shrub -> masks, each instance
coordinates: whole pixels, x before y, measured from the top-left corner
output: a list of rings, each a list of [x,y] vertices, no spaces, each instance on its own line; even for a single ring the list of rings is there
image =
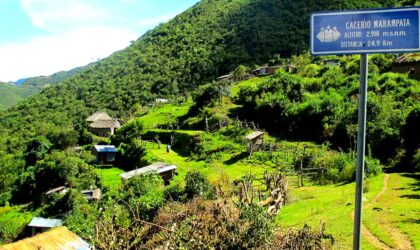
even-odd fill
[[[118,151],[116,157],[116,161],[121,168],[125,169],[131,169],[136,167],[140,167],[142,164],[142,158],[144,157],[145,153],[145,149],[141,144],[140,140],[132,140],[134,141],[130,141],[127,143],[121,143],[118,148]]]
[[[145,248],[152,249],[160,249],[161,246],[165,246],[171,249],[252,249],[263,245],[269,241],[273,233],[273,217],[268,215],[262,208],[257,205],[240,207],[230,200],[205,200],[197,198],[185,204],[171,203],[161,209],[159,214],[153,222],[157,225],[172,229],[174,233],[170,233],[169,237],[165,237],[168,233],[156,235],[151,240],[146,243]]]
[[[185,178],[185,184],[186,182],[185,191],[189,199],[199,196],[206,198],[212,198],[214,194],[211,186],[209,182],[205,176],[199,172],[188,172]]]
[[[382,172],[382,169],[383,167],[379,160],[368,157],[366,157],[365,164],[365,171],[366,177],[376,176]]]
[[[138,119],[134,119],[134,120],[125,124],[120,128],[116,131],[115,135],[111,136],[111,140],[114,145],[119,146],[122,142],[128,143],[136,139],[139,139],[141,136],[142,130],[143,132],[144,124]]]
[[[81,204],[76,206],[71,212],[67,214],[64,224],[70,230],[79,236],[87,240],[92,240],[95,234],[95,226],[97,222],[99,215],[99,211],[95,204]]]
[[[121,193],[123,194],[124,200],[128,202],[129,206],[133,208],[138,209],[140,215],[142,219],[147,220],[151,220],[155,214],[164,202],[164,196],[163,181],[160,175],[152,173],[154,174],[147,174],[134,177],[130,179],[122,186]]]

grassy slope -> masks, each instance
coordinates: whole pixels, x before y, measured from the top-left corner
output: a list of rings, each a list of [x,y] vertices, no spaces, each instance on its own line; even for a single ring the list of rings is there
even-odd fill
[[[327,233],[332,233],[336,240],[335,249],[346,249],[351,247],[352,241],[353,222],[351,216],[354,206],[354,183],[349,184],[318,186],[314,185],[298,188],[291,184],[293,202],[285,207],[277,218],[278,225],[284,230],[292,228],[299,229],[306,223],[314,227],[319,227],[321,221],[326,223]],[[413,178],[397,174],[392,174],[389,182],[387,192],[370,207],[364,210],[364,223],[371,232],[383,242],[392,247],[396,245],[391,237],[378,221],[386,220],[392,226],[398,228],[409,236],[415,247],[419,249],[419,234],[416,229],[420,208],[420,203],[414,191],[418,189],[418,185]],[[179,174],[176,179],[182,180],[188,170],[199,170],[208,175],[211,182],[215,182],[222,176],[228,176],[232,180],[251,172],[260,175],[266,169],[271,169],[263,163],[247,158],[246,154],[224,152],[219,160],[210,162],[200,161],[195,161],[186,156],[185,152],[173,151],[166,153],[164,144],[160,149],[149,147],[145,159],[150,162],[163,161],[177,165]],[[189,104],[180,106],[169,104],[153,108],[147,115],[140,118],[146,123],[147,127],[154,127],[164,123],[163,121],[175,121],[177,117],[185,114]],[[123,171],[114,167],[110,169],[97,170],[105,185],[114,189],[120,183],[119,174]],[[365,204],[369,204],[374,196],[378,194],[383,187],[384,174],[368,180],[369,192],[365,194]],[[370,243],[363,239],[363,249],[375,249]],[[374,207],[381,207],[382,211],[371,210]],[[276,139],[268,136],[265,138],[271,141]],[[245,84],[254,83],[247,80]],[[198,131],[189,131],[193,134]],[[293,141],[287,143],[294,145]]]
[[[152,107],[146,115],[140,117],[139,120],[145,124],[145,128],[149,129],[158,127],[164,124],[174,124],[177,118],[187,114],[190,107],[192,103],[190,100],[179,105],[173,104],[159,105]]]
[[[351,216],[354,206],[354,183],[348,184],[317,186],[312,185],[301,188],[297,188],[291,183],[293,202],[285,207],[277,218],[277,223],[284,231],[292,228],[299,229],[306,223],[314,227],[319,227],[321,221],[326,223],[327,233],[332,233],[336,240],[335,249],[350,249],[352,244],[353,222]],[[364,209],[364,224],[378,239],[391,247],[396,247],[387,231],[377,222],[383,218],[394,227],[399,228],[409,236],[415,247],[419,249],[419,239],[420,235],[416,230],[419,214],[415,211],[420,211],[420,203],[413,192],[418,185],[413,179],[402,175],[392,174],[390,180],[388,189],[383,196],[370,207]],[[157,161],[163,161],[177,165],[179,174],[176,179],[182,180],[188,170],[199,170],[208,175],[211,182],[215,182],[222,176],[228,176],[232,180],[251,172],[260,175],[266,169],[271,169],[263,163],[247,158],[247,154],[222,152],[220,159],[211,162],[195,161],[186,156],[185,152],[173,151],[166,153],[164,144],[160,149],[154,148],[147,148],[146,160],[150,162]],[[147,128],[152,128],[169,123],[175,122],[177,118],[186,114],[191,103],[187,103],[181,106],[169,104],[154,107],[145,115],[140,118],[145,124]],[[369,192],[365,194],[365,204],[369,204],[373,198],[378,194],[383,187],[384,174],[368,180]],[[232,87],[232,96],[236,95],[241,86],[257,85],[267,78],[254,78],[240,83]],[[375,249],[366,239],[362,239],[363,249]],[[284,143],[267,135],[266,140]],[[106,179],[109,183],[114,170],[109,170],[109,175]],[[382,207],[382,211],[371,210],[374,207]],[[296,145],[295,141],[287,144]],[[317,146],[310,143],[304,143],[313,146]],[[198,131],[189,131],[193,134]],[[114,174],[118,175],[119,171]]]
[[[354,207],[354,183],[342,185],[312,186],[300,188],[294,188],[291,193],[293,200],[292,204],[285,206],[281,212],[277,219],[278,224],[285,230],[292,228],[301,228],[304,224],[308,224],[314,227],[319,227],[322,220],[326,225],[327,233],[331,233],[335,237],[336,243],[334,248],[339,249],[347,249],[351,248],[352,242],[353,222],[350,216]],[[381,241],[392,247],[396,246],[395,240],[393,240],[382,224],[386,222],[390,227],[398,229],[407,234],[416,249],[420,249],[420,234],[418,230],[418,222],[420,207],[420,201],[418,196],[415,192],[418,188],[418,174],[417,181],[405,174],[391,174],[388,185],[387,191],[371,206],[365,207],[363,214],[363,221],[367,228]],[[369,192],[364,194],[364,205],[369,205],[375,195],[382,189],[384,176],[382,174],[369,180]],[[362,245],[363,249],[375,249],[371,244],[362,238]],[[384,209],[380,211],[374,210],[375,206]]]
[[[364,211],[364,223],[373,233],[389,246],[396,248],[398,244],[395,239],[393,239],[390,228],[395,228],[408,236],[414,246],[415,249],[420,249],[420,235],[419,231],[420,205],[420,196],[418,193],[420,187],[419,183],[420,175],[418,172],[417,174],[391,174],[389,178],[387,190],[375,203]]]
[[[121,182],[121,179],[119,175],[124,172],[124,171],[116,167],[112,167],[114,168],[107,168],[95,169],[95,170],[101,181],[103,185],[111,190],[116,189],[120,186]]]
[[[17,86],[6,83],[0,83],[0,110],[2,109],[6,109],[16,104],[21,100],[31,95],[39,92],[40,90],[39,88],[27,86]]]
[[[177,165],[178,168],[179,178],[183,178],[189,170],[196,170],[200,171],[209,176],[210,181],[215,181],[222,175],[226,174],[232,179],[238,178],[247,174],[251,172],[254,174],[261,174],[265,171],[263,166],[254,166],[246,163],[246,161],[240,161],[230,164],[223,163],[227,161],[233,156],[225,154],[220,161],[208,163],[204,161],[193,161],[186,157],[184,157],[176,151],[171,151],[168,155],[166,152],[164,146],[160,149],[149,149],[148,152],[147,158],[151,160],[153,159],[166,162]]]

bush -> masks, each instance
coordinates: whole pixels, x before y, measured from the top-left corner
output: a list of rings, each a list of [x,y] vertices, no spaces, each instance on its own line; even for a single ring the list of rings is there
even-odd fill
[[[138,119],[136,119],[132,121],[125,124],[120,128],[116,131],[116,132],[111,138],[112,143],[117,146],[124,142],[124,143],[128,143],[136,139],[137,139],[141,138],[141,134],[143,130],[144,126],[144,124]]]
[[[356,165],[357,163],[355,158],[352,152],[346,153],[342,152],[338,152],[325,151],[321,150],[316,158],[314,154],[312,154],[307,156],[304,161],[304,166],[311,168],[325,168],[324,179],[335,183],[340,182],[351,182],[355,180]],[[369,157],[365,157],[365,173],[366,177],[375,176],[382,172],[382,166],[379,160]],[[299,162],[300,165],[300,159]]]
[[[100,182],[98,177],[95,172],[93,167],[75,155],[70,152],[53,152],[42,160],[38,161],[34,167],[30,167],[23,173],[19,177],[13,197],[14,200],[18,202],[27,202],[32,201],[39,202],[42,194],[51,189],[66,185],[68,187],[80,190],[89,189],[96,186],[99,186]]]
[[[160,175],[152,173],[154,174],[147,174],[134,177],[126,181],[122,187],[121,192],[123,195],[125,201],[127,201],[130,207],[138,209],[141,217],[145,220],[151,220],[155,214],[164,202],[164,196],[163,181]]]
[[[87,240],[91,241],[93,236],[95,235],[95,226],[97,222],[99,215],[99,211],[95,204],[79,204],[69,213],[67,215],[64,224],[70,230],[79,236]]]
[[[188,172],[185,178],[185,182],[186,184],[185,188],[185,192],[190,199],[198,196],[206,198],[212,198],[214,195],[212,188],[209,182],[204,175],[198,172]]]
[[[176,141],[174,145],[172,145],[174,149],[175,148],[181,149],[189,151],[192,144],[195,138],[200,132],[181,131],[154,129],[146,132],[147,133],[142,134],[142,138],[150,140],[154,140],[157,136],[161,142],[164,143],[169,144],[171,141],[171,136],[173,136],[174,137]]]
[[[171,203],[161,209],[159,214],[153,222],[164,227],[173,229],[173,233],[168,237],[162,237],[156,236],[146,243],[145,248],[150,249],[160,249],[160,246],[164,246],[170,249],[252,249],[262,246],[269,241],[273,233],[273,217],[267,214],[262,208],[256,205],[240,207],[230,200],[211,200],[195,199],[185,204]]]
[[[23,235],[26,227],[30,221],[36,214],[24,211],[24,209],[19,207],[12,207],[7,204],[3,207],[0,207],[0,245],[2,244],[9,243],[15,241],[18,237]]]
[[[179,184],[172,184],[168,186],[167,186],[164,191],[164,196],[166,201],[174,201],[185,202],[187,199],[186,193],[183,190]]]
[[[146,149],[142,146],[140,140],[132,140],[134,141],[130,141],[127,143],[121,143],[118,148],[118,151],[116,157],[116,161],[120,167],[121,167],[126,170],[130,170],[134,168],[139,167],[143,164],[142,159],[144,157]]]

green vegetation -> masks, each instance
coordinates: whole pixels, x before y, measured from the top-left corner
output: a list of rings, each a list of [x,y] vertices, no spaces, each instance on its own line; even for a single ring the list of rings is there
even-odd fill
[[[111,190],[119,189],[121,182],[120,174],[125,172],[123,170],[115,167],[110,167],[112,168],[96,168],[95,171],[97,175],[100,179],[103,186]]]
[[[47,87],[53,84],[61,82],[71,77],[82,70],[85,67],[81,67],[68,71],[64,71],[56,73],[50,76],[44,76],[28,78],[23,80],[15,85],[0,82],[0,111],[11,107],[15,105],[26,98],[37,93],[41,92],[43,88]]]
[[[179,121],[178,119],[187,114],[192,102],[188,101],[180,104],[181,105],[173,104],[164,104],[166,105],[159,104],[149,109],[146,114],[137,119],[143,123],[149,129],[162,127],[163,126],[170,129],[174,128],[178,125]]]
[[[142,36],[129,47],[83,69],[66,80],[48,88],[0,114],[0,206],[0,239],[7,242],[16,239],[32,214],[63,219],[68,227],[99,249],[132,249],[140,246],[153,249],[163,247],[201,249],[228,248],[232,249],[261,248],[331,247],[327,240],[335,237],[337,249],[349,248],[351,241],[355,162],[354,153],[356,135],[359,57],[355,56],[329,57],[311,57],[307,52],[308,16],[311,11],[331,9],[355,9],[398,5],[400,1],[332,1],[222,0],[203,0],[190,9]],[[365,188],[366,208],[365,225],[378,241],[393,247],[399,244],[392,232],[404,232],[415,247],[419,238],[417,230],[418,178],[417,174],[391,175],[388,190],[383,192],[383,167],[416,172],[420,163],[419,139],[415,136],[419,126],[419,82],[409,79],[407,75],[388,72],[394,56],[371,56],[368,116],[368,145],[366,167],[367,184]],[[100,138],[87,131],[86,117],[99,109],[123,120],[124,125],[110,138]],[[178,174],[167,187],[157,174],[138,176],[122,183],[119,174],[155,162],[161,161],[177,165]],[[93,165],[89,150],[95,143],[114,144],[118,150],[114,167]],[[273,75],[242,80],[250,77],[248,70],[268,62],[282,68]],[[263,146],[250,154],[245,136],[258,129],[266,130]],[[89,202],[79,191],[102,187],[103,194],[101,202]],[[305,187],[297,187],[295,180],[302,167],[319,171],[310,178],[304,178]],[[218,75],[233,73],[232,81],[214,82]],[[68,192],[47,194],[50,190],[62,186],[68,187]],[[368,237],[363,237],[366,248],[377,246]],[[338,66],[326,66],[325,59],[338,60]],[[285,183],[286,174],[290,184],[274,190],[276,184]],[[376,227],[375,217],[380,218],[385,226]],[[318,229],[320,221],[325,221],[326,229]],[[169,103],[157,103],[158,99],[167,98]],[[12,224],[4,227],[5,220],[13,220]],[[171,146],[170,152],[165,152],[167,143]]]
[[[415,219],[416,213],[420,204],[415,198],[416,175],[402,174],[391,174],[388,184],[384,184],[384,175],[382,174],[368,180],[369,186],[369,192],[364,194],[364,209],[363,213],[364,223],[369,230],[381,241],[390,247],[396,248],[400,245],[399,240],[390,236],[390,230],[396,230],[407,234],[415,249],[419,247],[417,243],[419,235],[415,228],[417,224]],[[327,229],[327,233],[333,233],[336,241],[335,248],[340,249],[351,247],[352,242],[352,235],[353,223],[351,215],[353,210],[354,196],[354,184],[348,184],[344,185],[310,186],[291,190],[291,195],[293,198],[292,203],[285,207],[277,218],[277,223],[284,228],[299,228],[305,223],[315,227],[319,225],[320,221],[324,222]],[[362,249],[377,249],[370,242],[363,238]],[[374,199],[385,185],[387,185],[386,191],[380,196],[378,200]],[[396,188],[404,186],[408,188]]]
[[[19,102],[25,98],[29,96],[37,93],[40,91],[38,88],[29,86],[18,86],[7,83],[4,83],[0,82],[0,110],[4,110],[15,105]]]
[[[21,85],[26,86],[32,86],[40,88],[48,86],[52,84],[58,83],[64,81],[69,78],[70,78],[81,71],[88,66],[84,66],[82,67],[78,67],[68,71],[61,71],[53,74],[49,76],[46,76],[32,77],[24,79]]]
[[[329,142],[334,148],[349,149],[355,148],[355,144],[357,128],[357,111],[358,77],[357,72],[352,69],[353,64],[358,65],[358,56],[337,58],[341,66],[332,66],[324,65],[320,58],[312,58],[307,54],[292,59],[297,68],[293,75],[281,70],[274,76],[268,79],[262,79],[259,84],[254,81],[245,83],[240,89],[237,95],[237,103],[244,105],[240,111],[246,119],[251,119],[259,123],[270,131],[290,140],[310,140],[318,142]],[[370,154],[384,163],[407,167],[411,165],[407,159],[413,159],[414,149],[418,147],[418,139],[415,144],[412,139],[406,137],[409,128],[410,134],[414,134],[413,125],[418,123],[417,115],[419,107],[416,101],[420,92],[418,81],[412,80],[405,75],[389,73],[382,67],[392,60],[391,56],[380,55],[370,58],[373,63],[369,81],[368,128],[367,140]],[[309,72],[307,67],[318,68],[313,72]]]
[[[20,207],[12,207],[6,204],[6,206],[0,207],[0,244],[12,242],[15,238],[16,239],[32,218],[36,213],[26,212],[24,208]]]

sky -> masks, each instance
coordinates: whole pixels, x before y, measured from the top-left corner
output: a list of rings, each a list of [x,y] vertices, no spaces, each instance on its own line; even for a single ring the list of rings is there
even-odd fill
[[[199,0],[0,0],[0,81],[4,82],[15,81],[22,78],[47,75],[85,65],[106,57],[116,51],[123,49],[146,32],[159,24],[167,21],[195,4]]]

